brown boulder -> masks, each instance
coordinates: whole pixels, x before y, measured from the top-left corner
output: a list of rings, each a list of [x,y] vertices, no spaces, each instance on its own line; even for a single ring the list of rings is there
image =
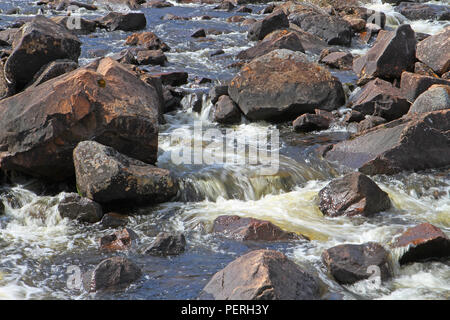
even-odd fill
[[[450,127],[450,109],[419,114],[401,118],[382,126],[377,127],[349,140],[336,143],[325,155],[326,159],[339,162],[344,165],[369,175],[380,174],[394,174],[406,170],[417,171],[432,168],[444,167],[450,165],[450,152],[448,131]]]
[[[279,29],[288,28],[289,26],[289,22],[287,17],[283,11],[277,10],[263,19],[258,21],[251,25],[248,31],[248,35],[247,36],[249,40],[253,41],[262,40],[265,36],[274,31]]]
[[[321,62],[331,67],[343,70],[352,70],[353,56],[351,53],[341,52],[333,52],[320,59],[320,63]]]
[[[329,71],[315,63],[310,62],[305,54],[284,49],[278,49],[255,59],[243,66],[239,74],[233,78],[229,86],[229,95],[238,105],[246,117],[252,120],[284,121],[292,119],[304,113],[311,112],[318,108],[330,111],[336,109],[345,102],[345,96],[342,85],[338,79],[331,75]]]
[[[353,65],[354,72],[358,75],[360,83],[364,83],[375,78],[389,79],[400,78],[403,71],[412,70],[415,62],[416,42],[415,34],[409,25],[402,25],[394,31],[380,31],[373,47],[363,56],[354,60]]]
[[[317,130],[321,130],[328,129],[330,124],[330,120],[328,117],[322,116],[318,114],[311,114],[307,113],[302,115],[295,119],[293,123],[293,127],[294,131],[299,132],[308,132]]]
[[[323,214],[334,217],[343,215],[350,216],[358,215],[371,216],[376,213],[387,210],[391,207],[391,202],[387,193],[381,190],[376,183],[366,176],[358,172],[354,172],[333,180],[319,192],[319,207]]]
[[[352,109],[360,112],[365,115],[372,115],[382,117],[389,121],[402,117],[403,115],[407,113],[410,107],[410,103],[403,95],[402,90],[393,86],[391,83],[377,78],[377,79],[371,81],[364,86],[354,97],[351,102]]]
[[[212,232],[220,233],[239,241],[246,241],[250,240],[257,241],[276,241],[295,240],[302,239],[298,235],[292,232],[287,232],[268,221],[251,218],[244,218],[237,216],[218,216],[214,221]]]
[[[140,30],[145,28],[147,23],[144,13],[140,12],[129,12],[125,13],[115,12],[110,12],[105,16],[98,20],[99,25],[104,28],[110,31],[122,30],[123,31],[133,31]]]
[[[320,281],[315,277],[290,260],[283,254],[279,252],[271,250],[256,250],[248,253],[231,262],[223,269],[215,274],[204,288],[200,295],[200,299],[231,300],[315,300],[320,299],[321,290],[320,285]]]
[[[0,101],[0,169],[5,170],[15,170],[35,176],[53,180],[61,180],[74,175],[72,152],[79,141],[94,139],[125,154],[148,163],[155,163],[157,155],[158,137],[158,123],[159,113],[162,108],[162,96],[157,87],[145,83],[118,63],[108,57],[92,64],[48,81],[14,96]]]
[[[440,110],[449,109],[450,107],[450,85],[439,85],[435,84],[437,85],[432,85],[429,89],[417,97],[411,107],[408,113],[411,114],[419,113],[423,113]]]
[[[157,50],[159,49],[163,51],[170,51],[170,47],[159,38],[155,33],[151,32],[144,32],[140,33],[135,33],[127,37],[125,44],[132,46],[138,46],[143,47],[149,50]]]
[[[61,216],[61,217],[80,221],[81,222],[96,223],[102,219],[103,213],[101,206],[97,203],[87,198],[82,198],[79,194],[75,193],[70,193],[65,195],[58,205],[58,210]]]
[[[136,60],[139,65],[159,65],[164,66],[167,61],[167,57],[165,55],[162,50],[139,50],[136,55]]]
[[[128,224],[129,220],[127,215],[122,214],[114,212],[110,212],[105,214],[104,214],[100,222],[100,225],[102,229],[124,227]]]
[[[117,231],[113,234],[108,235],[104,236],[99,239],[99,245],[101,250],[110,251],[122,251],[129,250],[132,246],[134,242],[139,238],[136,233],[130,229],[124,227],[124,229]]]
[[[408,229],[397,238],[393,245],[394,248],[405,247],[407,248],[406,252],[402,255],[399,261],[401,265],[413,262],[417,262],[430,261],[450,258],[450,240],[444,232],[438,228],[428,223],[424,223]]]
[[[360,245],[354,244],[343,244],[325,250],[322,255],[322,260],[331,274],[338,283],[343,284],[352,284],[361,280],[371,278],[374,266],[379,268],[380,274],[379,273],[380,279],[378,280],[385,281],[392,277],[392,269],[390,265],[389,254],[379,243],[369,242]]]
[[[450,81],[444,79],[416,74],[408,72],[403,72],[401,76],[400,86],[403,94],[410,102],[414,102],[415,99],[433,85],[435,84],[450,85]]]
[[[226,95],[222,95],[218,100],[211,110],[210,116],[211,120],[223,124],[237,124],[241,122],[241,111],[233,101]]]
[[[417,51],[416,55],[419,60],[427,65],[433,69],[437,74],[441,75],[450,70],[450,26],[442,30],[442,31],[423,40],[417,44]]]
[[[357,130],[360,133],[375,127],[382,124],[386,123],[386,119],[385,119],[382,117],[370,115],[366,115],[364,119],[358,123]]]

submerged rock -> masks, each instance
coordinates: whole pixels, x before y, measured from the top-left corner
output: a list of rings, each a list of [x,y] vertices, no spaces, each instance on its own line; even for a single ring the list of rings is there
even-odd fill
[[[59,59],[69,59],[77,62],[81,51],[81,43],[77,37],[71,33],[64,27],[43,16],[36,16],[33,20],[23,25],[19,31],[15,34],[15,38],[13,44],[13,51],[9,57],[4,67],[4,71],[5,77],[9,83],[13,83],[20,90],[32,80],[34,75],[45,65],[52,61]]]
[[[72,151],[80,141],[93,139],[114,148],[124,154],[148,163],[155,163],[158,143],[158,121],[162,107],[162,94],[157,86],[146,84],[120,64],[109,58],[105,58],[92,64],[48,81],[14,96],[0,101],[0,166],[2,170],[12,170],[51,180],[61,181],[74,175]]]
[[[400,265],[415,262],[420,262],[440,260],[450,258],[450,240],[443,231],[431,224],[427,223],[424,223],[408,229],[397,238],[393,245],[394,248],[399,248],[401,247],[406,248],[406,252],[400,257],[399,261]]]
[[[62,217],[80,221],[82,222],[95,223],[101,220],[103,216],[103,212],[101,206],[97,203],[87,198],[82,197],[75,193],[71,193],[64,195],[64,198],[60,202],[58,206],[58,210],[61,216]]]
[[[102,203],[125,201],[137,203],[157,203],[167,201],[175,196],[177,192],[177,186],[169,171],[165,169],[158,168],[135,159],[126,156],[118,152],[113,148],[104,146],[94,141],[84,141],[79,143],[73,152],[75,170],[77,186],[81,194],[95,201]]]
[[[324,68],[309,61],[305,54],[284,49],[279,49],[255,59],[243,67],[238,75],[234,77],[229,86],[229,95],[238,105],[246,117],[252,120],[284,121],[292,119],[304,113],[312,112],[317,108],[330,111],[335,109],[344,104],[345,100],[344,90],[340,81]]]
[[[450,109],[446,109],[402,118],[368,131],[350,140],[340,142],[334,145],[325,155],[326,159],[339,162],[344,165],[369,175],[378,174],[394,174],[402,171],[411,170],[415,171],[427,169],[444,167],[450,165],[450,153],[448,133],[450,126]]]
[[[142,275],[141,269],[136,265],[127,259],[122,257],[114,257],[103,260],[93,270],[88,272],[83,275],[83,283],[84,287],[88,292],[107,291],[115,291],[124,289],[132,283],[138,280]]]
[[[367,216],[371,216],[379,212],[387,210],[391,207],[391,202],[387,193],[383,191],[369,178],[363,174],[355,172],[333,180],[319,192],[319,207],[323,214],[334,217],[343,215],[348,216],[360,215]]]
[[[231,262],[223,269],[215,274],[204,288],[200,295],[200,299],[231,300],[315,300],[320,299],[321,290],[319,281],[316,277],[304,270],[298,265],[290,260],[283,254],[279,252],[271,250],[256,250],[248,253]]]
[[[145,254],[148,254],[158,256],[163,256],[178,255],[184,252],[186,246],[186,242],[184,234],[178,234],[174,235],[164,232],[160,232],[157,236],[153,243],[149,247],[145,249]]]
[[[378,280],[385,281],[392,277],[393,273],[389,258],[389,252],[380,244],[372,242],[361,244],[343,244],[325,250],[322,255],[322,260],[330,273],[337,282],[345,285],[354,283],[363,280],[371,278],[374,274],[376,266],[380,272],[377,276],[379,276]]]
[[[253,240],[254,241],[275,241],[298,240],[303,238],[292,232],[287,232],[283,230],[269,221],[267,221],[251,218],[245,218],[237,216],[228,216],[226,215],[217,217],[214,221],[212,232],[223,234],[236,240],[243,241]]]
[[[379,33],[375,43],[371,49],[363,56],[353,61],[353,70],[358,75],[360,83],[365,83],[375,78],[390,79],[400,78],[403,71],[412,70],[415,62],[416,44],[415,34],[409,25],[401,25],[394,31],[387,31],[381,30]]]

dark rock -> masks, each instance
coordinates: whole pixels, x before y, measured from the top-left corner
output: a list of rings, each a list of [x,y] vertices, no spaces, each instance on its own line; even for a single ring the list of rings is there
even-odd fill
[[[252,120],[286,121],[294,118],[303,113],[312,112],[317,108],[329,111],[334,110],[345,102],[345,95],[340,81],[322,67],[309,61],[305,54],[284,49],[279,49],[257,58],[244,66],[239,73],[231,82],[229,86],[229,95],[238,105],[246,117]]]
[[[136,59],[139,65],[159,65],[164,66],[167,61],[167,58],[162,50],[141,50],[137,52]]]
[[[344,121],[345,121],[349,123],[354,122],[359,122],[364,120],[365,118],[364,114],[361,113],[361,112],[354,110],[350,110],[352,111],[346,114]]]
[[[277,241],[298,240],[304,238],[292,232],[287,232],[283,230],[269,221],[267,221],[251,218],[244,218],[237,216],[228,216],[220,216],[214,220],[213,228],[212,232],[219,233],[239,241]]]
[[[127,48],[129,49],[125,49],[118,53],[116,53],[108,57],[120,63],[125,65],[130,64],[135,65],[139,65],[139,64],[136,58],[136,54],[138,51]],[[146,49],[141,49],[144,50]]]
[[[363,84],[375,78],[389,79],[400,78],[403,71],[412,70],[415,62],[416,42],[414,32],[409,25],[402,25],[394,31],[387,31],[381,30],[372,48],[363,56],[354,60],[353,65],[353,69],[360,79],[358,80]]]
[[[83,275],[83,283],[86,290],[90,292],[105,291],[114,291],[123,289],[139,279],[142,275],[141,269],[136,265],[127,259],[122,257],[112,257],[102,261],[91,271]]]
[[[278,30],[273,32],[266,36],[263,40],[259,42],[253,47],[240,52],[237,56],[238,59],[249,60],[259,57],[277,49],[288,49],[294,51],[305,52],[298,34],[294,32],[286,30]]]
[[[322,260],[331,274],[338,283],[347,285],[370,278],[374,272],[370,269],[374,266],[379,268],[381,281],[385,281],[392,277],[392,272],[389,260],[389,253],[379,243],[369,242],[360,245],[354,244],[344,244],[333,247],[324,251],[322,255]]]
[[[210,57],[211,57],[224,54],[225,52],[225,51],[221,49],[217,49],[219,50],[216,50],[210,53]]]
[[[99,142],[112,147],[124,154],[148,163],[156,163],[158,144],[158,120],[163,108],[163,98],[159,88],[155,85],[146,84],[120,64],[109,58],[105,58],[87,66],[45,82],[37,87],[29,89],[12,97],[0,101],[0,166],[2,170],[12,170],[47,179],[60,181],[74,175],[72,151],[80,141],[94,139]]]
[[[408,113],[410,114],[421,113],[440,110],[449,109],[450,107],[450,85],[432,85],[429,89],[417,97],[417,98],[412,105]]]
[[[354,172],[333,180],[324,188],[319,193],[319,207],[323,214],[333,217],[345,215],[346,216],[354,216],[356,215],[371,216],[379,212],[387,210],[391,207],[391,202],[387,193],[381,190],[376,183],[366,176],[358,172]]]
[[[399,12],[408,19],[411,20],[450,20],[450,7],[446,5],[426,4],[419,3],[401,2],[396,8],[395,6],[395,11]]]
[[[190,36],[194,38],[206,37],[206,33],[204,29],[200,29],[196,31]]]
[[[56,60],[44,66],[36,73],[31,82],[31,86],[34,87],[39,85],[49,80],[59,76],[66,73],[76,70],[78,68],[78,64],[71,60]]]
[[[358,17],[353,16],[349,16],[345,15],[347,16],[343,16],[343,19],[349,23],[351,27],[354,32],[363,32],[366,28],[366,20],[363,19]]]
[[[5,214],[5,206],[1,200],[0,203],[0,216]]]
[[[188,81],[188,74],[187,72],[179,71],[174,71],[170,72],[167,72],[155,74],[150,75],[152,76],[152,77],[161,79],[163,85],[179,86],[187,83]]]
[[[274,4],[270,4],[266,6],[260,13],[261,14],[269,14],[273,12],[276,7],[276,5]]]
[[[373,80],[368,83],[360,90],[351,103],[353,109],[360,112],[364,115],[372,115],[384,118],[389,121],[402,117],[403,115],[407,113],[410,107],[410,103],[403,95],[402,90],[393,86],[391,83],[377,78],[378,79]]]
[[[155,33],[151,32],[144,32],[140,33],[135,33],[127,37],[125,44],[132,46],[139,46],[145,48],[149,50],[157,50],[159,49],[163,51],[170,51],[170,47],[159,38]]]
[[[217,122],[221,124],[229,124],[227,125],[235,124],[239,124],[241,121],[241,112],[237,106],[227,95],[222,95],[218,100],[211,110],[211,116],[212,121]]]
[[[104,146],[94,141],[85,141],[79,143],[73,152],[75,171],[78,190],[83,195],[95,201],[102,203],[124,201],[128,201],[138,203],[157,203],[166,201],[174,197],[177,192],[177,187],[168,170],[159,168],[121,154],[112,148]]]
[[[311,114],[307,113],[300,116],[296,119],[295,119],[293,123],[293,127],[294,131],[299,132],[310,132],[312,131],[328,129],[330,122],[329,118],[315,114]]]
[[[380,174],[393,174],[403,171],[414,171],[444,167],[450,165],[450,154],[448,131],[450,124],[450,110],[446,109],[402,118],[371,130],[350,140],[340,142],[334,145],[325,155],[326,159],[339,162],[348,167],[357,169],[361,172],[369,175]]]
[[[87,9],[85,10],[95,11],[99,8],[98,7],[92,4],[83,3],[78,1],[69,1],[69,5],[72,6],[78,6],[76,7]]]
[[[350,24],[339,16],[333,16],[315,12],[308,12],[299,14],[295,13],[289,15],[289,21],[298,26],[305,31],[315,35],[327,42],[330,45],[341,45],[350,46],[352,35],[352,28]]]
[[[430,88],[432,85],[437,84],[446,85],[450,85],[450,81],[443,79],[415,74],[408,72],[404,72],[401,77],[400,86],[403,94],[410,102],[414,102],[415,99],[421,94]]]
[[[127,215],[125,215],[113,212],[109,212],[109,213],[104,214],[101,220],[100,224],[103,229],[113,228],[124,227],[127,225],[129,220]]]
[[[303,47],[304,49],[307,53],[320,54],[324,49],[328,47],[327,43],[318,37],[314,35],[304,31],[297,26],[292,24],[291,23],[290,30],[295,31],[295,32],[300,39]]]
[[[227,22],[236,23],[242,22],[247,19],[243,16],[241,15],[234,15],[236,16],[232,16],[226,19]]]
[[[134,31],[138,30],[145,29],[147,22],[144,13],[140,12],[133,12],[123,13],[115,12],[111,12],[99,20],[98,19],[99,24],[104,28],[108,29],[110,31],[122,30],[123,31]]]
[[[157,236],[154,242],[145,250],[145,254],[148,254],[157,256],[161,256],[178,255],[184,252],[186,247],[186,243],[185,236],[182,234],[172,235],[168,233],[162,232],[157,235]]]
[[[365,116],[365,119],[359,122],[357,128],[358,132],[363,132],[382,124],[386,123],[388,121],[382,117],[372,115],[369,115]]]
[[[289,22],[287,17],[283,11],[279,10],[271,14],[263,19],[256,22],[249,28],[247,38],[252,41],[262,40],[265,36],[274,31],[279,29],[288,28],[289,26]]]
[[[430,67],[439,75],[441,75],[450,70],[450,26],[440,32],[421,41],[417,45],[417,59],[424,63]]]
[[[196,112],[200,113],[202,109],[203,103],[203,93],[199,92],[194,92],[183,97],[183,98],[180,103],[183,108],[183,109],[187,110],[191,108],[195,112]]]
[[[351,53],[341,52],[333,52],[328,55],[327,55],[319,61],[331,67],[344,70],[351,70],[352,68],[353,60],[353,56]]]
[[[215,274],[204,288],[200,295],[200,299],[231,300],[316,300],[320,298],[321,289],[319,280],[314,276],[289,259],[283,254],[279,252],[271,250],[256,250],[248,253],[231,262],[223,269]]]
[[[238,12],[245,13],[252,13],[253,10],[251,8],[244,6],[239,7],[236,11]]]
[[[173,4],[169,3],[170,2],[156,0],[152,0],[144,4],[145,7],[152,8],[160,8],[173,7]]]
[[[81,51],[80,50],[81,43],[76,36],[71,33],[65,28],[42,16],[37,16],[30,22],[25,24],[17,33],[13,44],[13,52],[9,57],[5,65],[4,70],[5,77],[9,83],[14,83],[19,90],[31,81],[34,75],[42,67],[52,61],[59,59],[69,59],[77,62]]]
[[[58,210],[62,218],[68,218],[73,220],[77,220],[81,222],[96,223],[102,219],[103,214],[101,206],[97,203],[87,198],[84,198],[79,195],[75,193],[64,194],[64,198],[60,202],[58,206]]]
[[[424,223],[408,229],[396,239],[393,245],[394,249],[399,247],[406,248],[406,252],[400,257],[399,262],[401,266],[408,263],[441,260],[450,258],[450,240],[443,231],[431,224],[427,223]]]
[[[214,10],[220,10],[231,11],[236,7],[229,1],[222,1],[219,6],[214,7]]]
[[[4,30],[0,31],[0,45],[3,46],[12,46],[15,36],[19,28],[11,28]]]
[[[229,94],[228,93],[228,85],[216,85],[210,90],[208,94],[211,100],[212,105],[213,104],[216,104],[220,96]]]
[[[126,228],[117,231],[113,234],[108,235],[101,237],[99,241],[99,245],[101,250],[110,251],[119,251],[130,250],[135,242],[137,241],[139,237],[137,235],[133,230]]]

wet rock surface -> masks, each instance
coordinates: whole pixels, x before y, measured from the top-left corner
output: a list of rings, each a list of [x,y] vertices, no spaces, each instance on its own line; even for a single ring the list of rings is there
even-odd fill
[[[82,222],[95,223],[101,220],[103,216],[103,212],[101,206],[97,203],[89,199],[81,197],[81,196],[75,193],[65,194],[58,206],[58,210],[60,214],[63,218],[75,219]]]
[[[158,234],[156,238],[151,245],[144,250],[145,254],[157,256],[170,256],[182,254],[186,249],[186,240],[184,234],[171,234],[164,232]]]

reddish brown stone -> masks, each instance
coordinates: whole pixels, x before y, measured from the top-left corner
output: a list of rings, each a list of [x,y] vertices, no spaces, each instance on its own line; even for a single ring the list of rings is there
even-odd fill
[[[429,223],[423,223],[405,231],[394,243],[392,247],[408,247],[407,251],[402,256],[399,261],[401,265],[413,262],[418,262],[443,259],[450,257],[450,240],[442,230]]]
[[[403,94],[409,101],[414,102],[415,99],[433,85],[436,84],[450,85],[450,81],[444,79],[416,74],[408,72],[402,72],[400,86]]]
[[[135,33],[127,37],[125,44],[132,46],[140,46],[145,48],[149,50],[157,50],[159,49],[163,51],[169,51],[170,47],[159,38],[155,33],[151,32],[144,32],[140,33]]]
[[[100,249],[108,251],[120,251],[129,250],[132,246],[133,242],[137,240],[137,235],[131,229],[125,228],[124,229],[117,231],[113,234],[104,236],[99,240]]]
[[[213,232],[222,233],[237,240],[244,241],[248,240],[261,241],[272,241],[291,240],[300,239],[301,237],[294,233],[285,231],[268,221],[260,220],[252,218],[242,218],[238,216],[220,216],[214,220]]]

